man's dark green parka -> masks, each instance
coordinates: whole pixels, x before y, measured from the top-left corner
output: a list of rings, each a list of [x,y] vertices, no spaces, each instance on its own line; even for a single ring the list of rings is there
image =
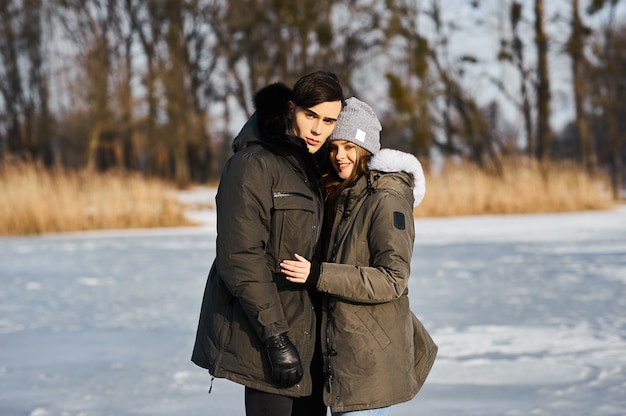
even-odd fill
[[[274,84],[260,91],[255,98],[256,116],[248,122],[233,144],[234,155],[229,159],[222,173],[216,198],[217,214],[217,239],[216,256],[207,280],[192,358],[193,363],[209,370],[214,377],[225,378],[257,390],[297,397],[311,394],[312,384],[309,368],[315,346],[315,315],[311,299],[305,286],[288,283],[280,272],[280,262],[298,253],[308,258],[313,256],[321,229],[323,209],[318,173],[314,161],[303,140],[288,134],[287,104],[291,91],[287,87]],[[298,351],[304,368],[304,376],[299,383],[288,389],[282,389],[271,381],[271,372],[263,341],[270,336],[286,332]]]

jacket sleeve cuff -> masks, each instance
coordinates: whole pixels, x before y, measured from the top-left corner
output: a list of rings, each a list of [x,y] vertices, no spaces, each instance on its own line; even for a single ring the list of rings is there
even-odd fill
[[[282,307],[274,307],[259,311],[257,318],[259,337],[263,341],[272,336],[280,334],[288,331],[288,326],[285,317],[284,318]]]
[[[309,276],[306,281],[306,285],[307,287],[316,288],[320,277],[321,269],[321,263],[315,260],[314,259],[311,263],[311,267],[310,271]]]

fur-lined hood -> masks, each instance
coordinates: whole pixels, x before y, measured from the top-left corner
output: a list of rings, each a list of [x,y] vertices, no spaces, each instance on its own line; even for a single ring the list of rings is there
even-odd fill
[[[261,89],[255,94],[254,99],[255,112],[248,120],[242,129],[233,141],[232,146],[233,153],[255,142],[259,142],[272,145],[271,144],[285,140],[290,136],[289,121],[288,117],[289,107],[289,101],[293,100],[293,93],[292,89],[282,83],[278,82],[269,85]]]
[[[381,150],[371,158],[368,164],[368,168],[373,171],[377,171],[386,173],[399,172],[405,172],[411,175],[413,179],[413,192],[414,200],[413,204],[414,208],[418,206],[424,198],[426,189],[425,184],[425,178],[421,164],[414,155],[397,150],[385,148]]]

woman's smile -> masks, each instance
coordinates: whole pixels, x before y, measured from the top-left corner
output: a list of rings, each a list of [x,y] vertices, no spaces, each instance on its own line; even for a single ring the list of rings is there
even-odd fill
[[[344,180],[348,179],[351,175],[354,168],[354,165],[358,158],[355,144],[351,142],[343,140],[334,140],[330,143],[329,147],[331,162],[339,177]]]

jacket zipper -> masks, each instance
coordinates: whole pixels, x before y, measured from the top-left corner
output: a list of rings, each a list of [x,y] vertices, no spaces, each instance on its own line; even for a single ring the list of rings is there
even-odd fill
[[[302,193],[296,192],[274,192],[272,197],[280,198],[282,197],[297,196],[306,198],[308,200],[312,200],[313,198],[308,195]]]

